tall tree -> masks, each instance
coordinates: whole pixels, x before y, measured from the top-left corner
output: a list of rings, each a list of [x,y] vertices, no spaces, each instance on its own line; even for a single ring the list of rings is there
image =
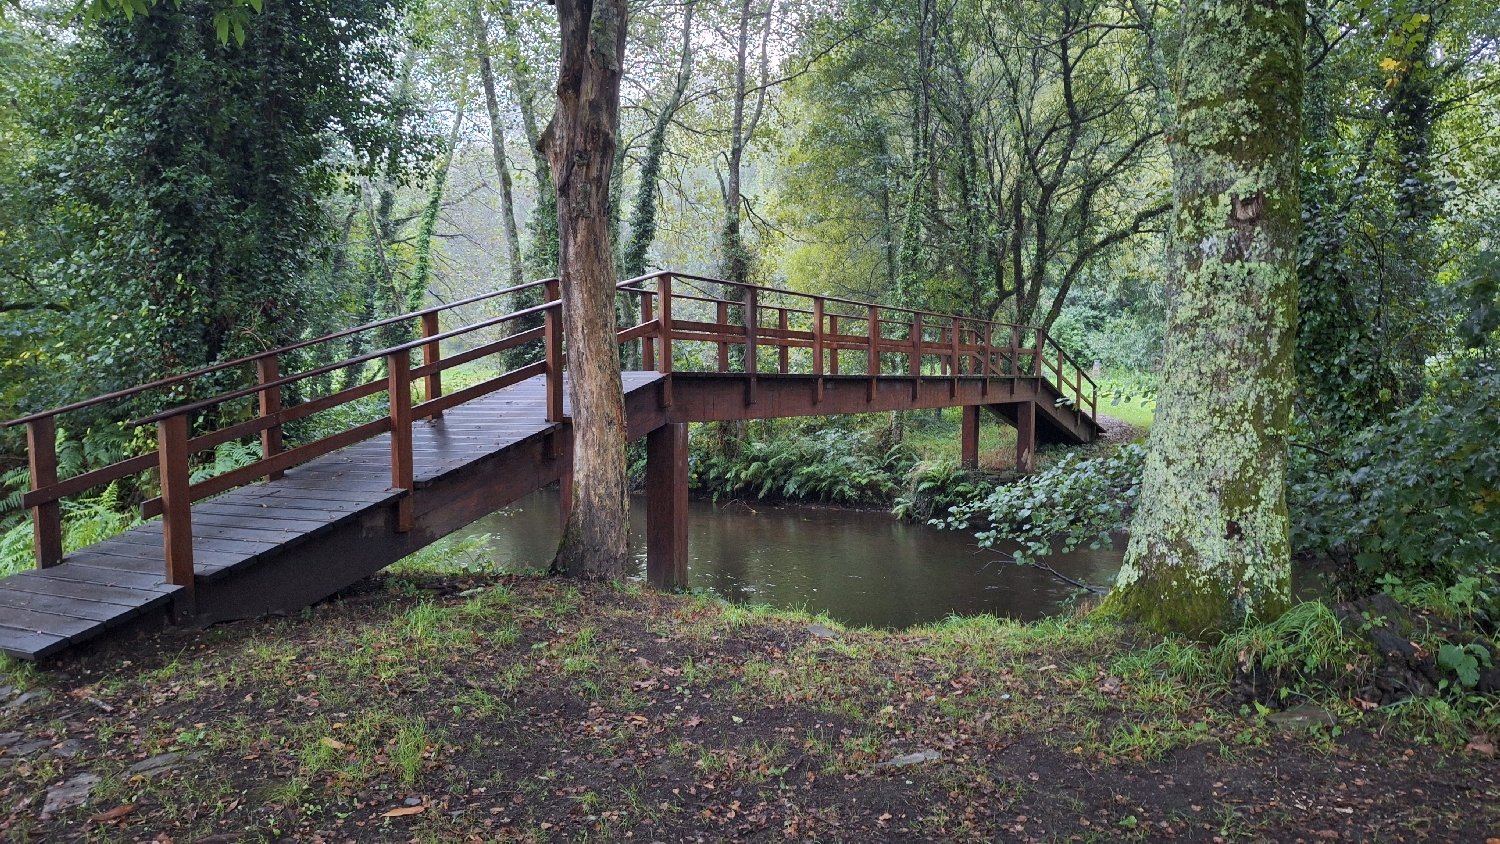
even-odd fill
[[[742,174],[744,154],[760,123],[769,89],[768,45],[774,16],[775,0],[769,0],[764,12],[752,12],[750,0],[740,0],[730,144],[725,156],[726,170],[723,189],[724,211],[725,216],[721,238],[721,272],[727,280],[743,283],[748,282],[750,271],[750,254],[744,240],[741,228],[742,204]],[[752,18],[763,15],[759,40],[758,83],[752,89],[749,78],[750,29]],[[733,298],[742,298],[740,291],[726,291]],[[755,100],[747,115],[746,108],[752,93]]]
[[[505,126],[501,115],[489,39],[489,23],[485,18],[480,0],[470,0],[470,21],[490,126],[491,146],[501,203],[501,222],[511,287],[524,283],[524,269],[521,262],[519,235],[514,205],[513,187],[505,144]]]
[[[627,0],[557,0],[561,50],[556,112],[540,139],[555,177],[558,214],[559,264],[572,410],[574,495],[553,570],[593,579],[622,578],[628,553],[628,493],[625,448],[626,423],[618,349],[614,329],[615,269],[607,204],[619,122],[620,85],[623,72],[627,22]]]
[[[693,62],[692,25],[696,0],[691,0],[685,5],[681,37],[680,62],[671,95],[657,115],[648,138],[638,177],[638,184],[630,221],[630,237],[622,253],[621,273],[624,278],[634,278],[645,273],[647,255],[655,237],[660,174],[666,150],[666,136],[691,79]]]
[[[1106,607],[1160,629],[1207,636],[1250,618],[1274,618],[1290,603],[1290,554],[1285,489],[1287,436],[1292,397],[1296,306],[1296,261],[1301,209],[1298,188],[1306,0],[1185,0],[1181,5],[1181,42],[1176,81],[1178,108],[1172,138],[1174,209],[1169,275],[1166,353],[1157,416],[1125,561]]]

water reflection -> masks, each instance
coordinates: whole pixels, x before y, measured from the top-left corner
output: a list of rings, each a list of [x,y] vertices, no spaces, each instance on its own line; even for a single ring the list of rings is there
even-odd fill
[[[971,535],[903,523],[886,514],[794,505],[737,504],[719,507],[697,500],[690,504],[689,577],[692,586],[704,588],[728,600],[823,612],[847,624],[897,628],[958,615],[990,613],[1029,621],[1056,612],[1073,589],[1042,572],[1009,564],[974,546]],[[495,558],[508,571],[545,567],[555,550],[558,530],[557,491],[541,490],[470,526],[469,534],[488,533]],[[1054,556],[1050,564],[1070,578],[1107,585],[1119,567],[1122,548]],[[637,576],[644,574],[644,498],[632,499],[632,552]]]

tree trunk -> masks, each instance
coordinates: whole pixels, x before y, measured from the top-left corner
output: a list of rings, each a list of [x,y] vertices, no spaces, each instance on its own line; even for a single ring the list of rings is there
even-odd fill
[[[749,90],[747,86],[750,10],[750,0],[741,0],[731,138],[731,145],[728,153],[724,193],[725,221],[721,239],[722,273],[725,279],[743,284],[749,281],[751,257],[744,241],[741,228],[742,182],[742,167],[743,155],[755,132],[766,100],[769,68],[767,52],[770,30],[774,9],[774,0],[768,4],[760,48],[760,82],[753,112],[747,117],[745,110]],[[737,301],[743,297],[743,289],[736,288],[725,293]]]
[[[529,224],[531,243],[526,260],[527,268],[534,279],[553,277],[558,273],[558,218],[552,168],[542,147],[532,83],[517,51],[512,51],[507,67],[527,141],[532,153],[536,177],[537,199]],[[510,1],[501,3],[500,17],[507,39],[513,42],[519,37]],[[517,306],[524,307],[540,303],[539,297],[534,301],[517,302]]]
[[[524,271],[521,261],[518,229],[514,207],[513,188],[505,146],[505,134],[500,112],[488,37],[488,25],[479,2],[474,2],[471,11],[471,22],[475,48],[478,55],[480,73],[485,95],[490,127],[492,149],[500,193],[502,225],[511,286],[521,285],[524,280]]]
[[[661,167],[664,156],[666,134],[688,86],[692,71],[691,29],[695,3],[689,1],[684,10],[680,64],[672,95],[659,113],[649,136],[639,175],[639,183],[630,222],[631,235],[622,257],[622,277],[629,279],[645,274],[647,254],[654,240],[656,229],[656,204]]]
[[[557,0],[561,49],[556,112],[540,140],[555,178],[558,215],[559,263],[572,411],[574,496],[553,570],[593,579],[622,579],[628,554],[628,519],[625,412],[614,321],[615,276],[607,203],[617,135],[627,13],[625,0]]]
[[[447,143],[434,175],[428,202],[423,211],[415,246],[416,264],[412,281],[407,291],[406,312],[418,310],[425,299],[431,274],[431,247],[446,188],[446,181],[453,157],[462,129],[468,92],[466,83],[460,88],[455,112],[454,123],[447,139]]]
[[[1299,168],[1305,0],[1184,0],[1177,88],[1179,105],[1172,140],[1175,215],[1169,272],[1166,359],[1156,421],[1125,561],[1104,608],[1161,630],[1208,637],[1248,619],[1273,619],[1290,604],[1290,560],[1285,488],[1286,447],[1293,386],[1297,245],[1300,226]]]

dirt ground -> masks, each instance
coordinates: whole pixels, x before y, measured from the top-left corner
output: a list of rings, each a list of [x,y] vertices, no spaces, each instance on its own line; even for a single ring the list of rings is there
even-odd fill
[[[1027,625],[977,618],[896,633],[840,630],[796,614],[730,607],[712,599],[537,578],[393,576],[365,582],[296,618],[255,620],[202,631],[178,629],[88,649],[38,669],[10,663],[0,682],[0,838],[14,842],[759,841],[1445,841],[1500,844],[1500,761],[1483,735],[1454,747],[1418,716],[1329,708],[1340,724],[1278,725],[1232,700],[1202,664],[1203,649],[1077,618]]]

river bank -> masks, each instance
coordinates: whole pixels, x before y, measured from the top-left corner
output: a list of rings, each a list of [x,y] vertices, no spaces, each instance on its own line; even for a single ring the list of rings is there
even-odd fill
[[[43,671],[9,664],[0,719],[0,835],[11,841],[538,841],[826,841],[1403,840],[1483,841],[1500,826],[1500,765],[1486,741],[1410,706],[1369,712],[1337,700],[1320,701],[1333,719],[1271,719],[1234,697],[1202,647],[1077,617],[1021,625],[980,617],[892,632],[847,630],[803,614],[746,609],[703,596],[673,596],[538,577],[406,575],[374,578],[296,618],[252,621],[88,649]]]

